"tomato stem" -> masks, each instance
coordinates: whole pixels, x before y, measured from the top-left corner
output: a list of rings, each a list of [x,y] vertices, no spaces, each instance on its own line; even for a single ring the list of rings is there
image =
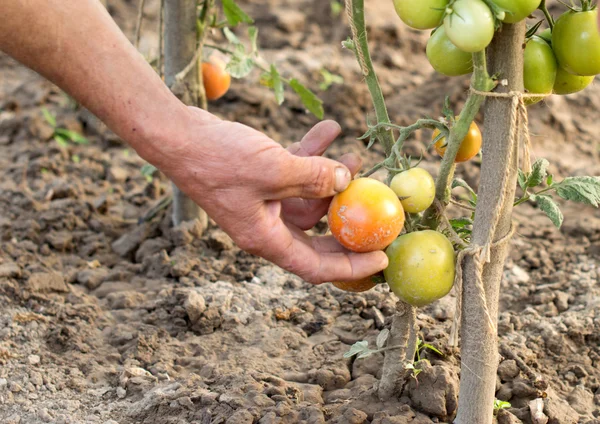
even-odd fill
[[[353,39],[355,46],[354,50],[361,67],[364,65],[363,73],[371,96],[375,111],[378,124],[391,124],[385,103],[384,97],[373,66],[368,45],[367,33],[366,29],[364,11],[364,0],[351,0],[351,16],[353,31]],[[377,131],[377,138],[381,142],[388,157],[392,154],[392,150],[394,143],[393,133],[390,127],[381,126]]]
[[[554,20],[548,9],[546,5],[546,0],[542,0],[538,8],[538,9],[542,11],[545,17],[551,31],[553,31],[554,27]]]
[[[448,145],[440,166],[440,172],[436,181],[436,198],[444,207],[449,204],[450,192],[449,188],[454,174],[455,164],[455,159],[463,139],[466,137],[470,126],[484,101],[484,96],[471,92],[468,97],[464,107],[459,118],[451,129],[447,141]],[[481,51],[473,54],[473,74],[471,80],[471,84],[473,88],[479,91],[489,91],[496,85],[490,77],[487,70],[485,51]],[[425,221],[430,228],[434,229],[438,227],[440,220],[440,216],[443,212],[434,207],[430,207],[425,213]]]

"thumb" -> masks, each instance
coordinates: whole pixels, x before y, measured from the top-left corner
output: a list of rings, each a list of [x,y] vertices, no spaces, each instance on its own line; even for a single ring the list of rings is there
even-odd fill
[[[314,199],[330,197],[344,190],[348,186],[352,179],[351,173],[347,167],[341,163],[327,158],[313,156],[311,157],[298,157],[288,153],[288,157],[284,164],[284,168],[282,173],[283,177],[278,183],[275,195],[280,199],[295,197]]]

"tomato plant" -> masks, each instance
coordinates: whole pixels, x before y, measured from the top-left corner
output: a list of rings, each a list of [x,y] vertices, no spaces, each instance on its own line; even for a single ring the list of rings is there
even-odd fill
[[[552,49],[548,43],[540,37],[534,35],[531,39],[527,41],[524,53],[524,87],[528,92],[538,94],[548,94],[552,93],[554,86],[558,67],[557,62]],[[531,104],[541,101],[541,98],[537,99],[527,99],[526,103]]]
[[[573,74],[583,76],[592,76],[600,73],[600,35],[598,31],[597,21],[598,11],[596,9],[584,11],[569,11],[560,16],[555,25],[552,34],[552,45],[560,66],[567,71]]]
[[[404,210],[398,197],[387,185],[372,178],[360,178],[351,182],[346,190],[334,196],[328,211],[328,222],[332,234],[341,245],[354,252],[367,252],[385,249],[400,233],[404,225]]]
[[[473,158],[480,151],[482,143],[482,135],[478,125],[473,121],[470,126],[466,137],[462,141],[455,159],[456,163],[465,162]],[[438,154],[443,157],[445,153],[447,146],[444,136],[435,143],[434,147]],[[440,131],[436,129],[433,134],[432,138],[434,140],[439,137]]]
[[[216,100],[223,96],[229,89],[231,81],[231,76],[226,70],[226,66],[225,62],[215,57],[211,57],[208,61],[202,62],[201,70],[203,83],[207,99],[211,101]]]
[[[407,25],[415,29],[429,29],[434,28],[440,25],[442,21],[445,9],[450,0],[421,0],[417,1],[411,0],[394,0],[394,6],[397,13],[401,20]]]
[[[542,0],[492,0],[494,3],[505,11],[505,18],[502,20],[507,23],[516,23],[524,19],[536,10],[540,4]]]
[[[402,235],[385,250],[389,260],[389,265],[384,271],[385,278],[391,289],[400,299],[414,306],[424,306],[448,294],[454,284],[455,267],[454,258],[455,260],[454,248],[448,239],[441,233],[431,230],[425,230]]]
[[[457,0],[451,7],[453,11],[444,18],[444,27],[448,37],[456,47],[466,52],[477,52],[485,49],[489,44],[494,36],[495,28],[495,24],[493,14],[486,4],[480,0]]]
[[[459,76],[472,72],[473,67],[471,54],[461,50],[452,43],[448,37],[444,27],[440,25],[431,36],[427,43],[426,52],[427,57],[430,63],[435,70],[440,73],[449,76]]]
[[[431,206],[435,197],[435,183],[433,178],[429,172],[422,168],[412,168],[398,174],[391,180],[390,187],[400,198],[404,210],[409,213],[418,213],[422,212]]]

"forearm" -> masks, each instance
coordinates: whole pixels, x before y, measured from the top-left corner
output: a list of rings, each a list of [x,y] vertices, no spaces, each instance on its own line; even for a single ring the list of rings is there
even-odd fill
[[[0,49],[24,64],[40,73],[66,91],[101,119],[116,133],[148,160],[159,159],[165,148],[170,148],[163,143],[178,126],[185,125],[188,110],[168,89],[145,60],[135,49],[120,30],[98,0],[8,0],[3,3],[3,22],[0,26]]]

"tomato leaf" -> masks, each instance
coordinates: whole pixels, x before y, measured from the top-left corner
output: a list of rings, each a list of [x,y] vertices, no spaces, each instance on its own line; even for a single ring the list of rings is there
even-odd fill
[[[248,35],[251,43],[252,53],[252,54],[256,54],[258,50],[258,44],[257,40],[258,34],[258,29],[254,26],[252,26],[248,28]]]
[[[379,334],[376,340],[376,344],[378,349],[382,349],[385,345],[389,336],[390,332],[388,329],[383,329]]]
[[[456,219],[450,219],[449,221],[453,229],[457,230],[458,229],[462,229],[473,224],[472,220],[467,218],[460,218]]]
[[[532,166],[532,170],[527,179],[526,183],[528,188],[536,187],[540,185],[546,179],[547,175],[547,170],[550,164],[546,159],[538,159]]]
[[[277,103],[280,105],[284,102],[284,87],[279,73],[274,64],[272,64],[270,68],[270,76],[271,86],[274,92]]]
[[[63,136],[59,134],[55,134],[53,137],[53,138],[59,146],[64,148],[68,147],[68,140]]]
[[[583,176],[581,177],[569,177],[558,183],[553,186],[556,190],[556,193],[562,198],[568,200],[595,206],[596,207],[600,206],[600,177]]]
[[[560,228],[562,225],[564,217],[558,206],[551,196],[543,194],[541,195],[531,195],[531,200],[537,203],[538,207],[543,211],[557,228]]]
[[[322,105],[322,101],[311,91],[303,85],[296,79],[291,79],[289,83],[293,90],[299,95],[302,102],[307,109],[314,115],[319,119],[323,119],[324,114],[324,110]]]
[[[253,24],[254,20],[241,9],[234,0],[222,0],[223,11],[230,26],[235,26],[241,23]]]
[[[368,346],[368,341],[359,341],[352,345],[349,351],[345,353],[344,353],[343,357],[348,358],[349,358],[356,355],[364,353],[365,351],[369,351]]]
[[[427,349],[432,351],[436,353],[441,356],[444,356],[443,353],[434,346],[430,344],[426,343],[423,343],[421,347],[423,349]]]
[[[520,169],[518,169],[518,183],[520,187],[523,191],[525,191],[527,187],[527,177],[525,173]]]

